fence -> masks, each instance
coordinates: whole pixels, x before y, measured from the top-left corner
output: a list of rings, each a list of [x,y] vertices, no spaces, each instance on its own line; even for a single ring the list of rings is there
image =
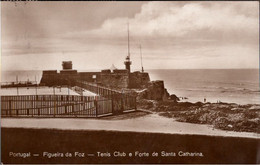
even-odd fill
[[[117,114],[122,113],[126,111],[132,110],[136,110],[136,97],[129,94],[126,94],[120,91],[108,88],[91,83],[78,81],[76,86],[83,88],[99,95],[100,96],[85,96],[63,95],[31,95],[9,96],[1,96],[1,116],[4,117],[99,117],[107,115]]]
[[[78,86],[92,92],[105,97],[109,97],[109,98],[113,95],[119,95],[123,94],[122,91],[117,90],[109,88],[96,84],[97,83],[93,83],[82,81],[77,81],[76,84]]]
[[[121,89],[121,91],[114,89],[108,88],[97,84],[84,81],[77,81],[76,84],[78,86],[92,92],[104,97],[104,98],[108,98],[112,100],[112,105],[113,113],[121,113],[125,111],[132,110],[136,110],[136,97],[128,93],[124,93]]]
[[[120,95],[114,95],[110,98],[105,98],[101,96],[83,96],[61,95],[22,95],[20,96],[1,96],[1,116],[4,117],[98,117],[115,114],[121,113],[128,110],[135,109],[135,97]]]
[[[98,117],[103,115],[107,115],[112,113],[112,103],[111,99],[107,99],[99,96],[80,96],[58,95],[25,95],[21,96],[1,96],[1,116],[4,117]]]

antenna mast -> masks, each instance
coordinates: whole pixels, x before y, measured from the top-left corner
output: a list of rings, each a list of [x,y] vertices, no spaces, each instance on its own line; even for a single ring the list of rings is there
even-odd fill
[[[130,43],[129,38],[129,22],[127,23],[128,37],[128,56],[130,60],[130,46],[129,41]]]
[[[142,57],[141,44],[140,47],[140,52],[141,60],[141,64],[142,72],[144,72],[143,66]]]
[[[124,63],[126,68],[130,74],[131,69],[130,66],[132,62],[130,60],[130,46],[129,31],[129,22],[127,22],[127,26],[128,38],[128,54],[126,58]]]

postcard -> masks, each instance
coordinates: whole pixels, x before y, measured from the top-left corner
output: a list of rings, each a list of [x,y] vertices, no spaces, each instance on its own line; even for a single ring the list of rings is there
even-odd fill
[[[52,1],[1,1],[1,164],[8,164],[256,164],[260,163],[260,154],[259,150],[260,138],[259,41],[259,1],[253,1]]]

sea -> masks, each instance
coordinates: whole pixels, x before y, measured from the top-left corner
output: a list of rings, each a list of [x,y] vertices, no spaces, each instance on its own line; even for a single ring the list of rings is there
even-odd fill
[[[150,76],[151,81],[159,80],[163,80],[165,87],[170,94],[174,94],[182,99],[179,101],[200,102],[222,102],[242,104],[260,104],[259,72],[259,69],[166,69],[164,70],[147,70]],[[40,82],[42,74],[42,71],[34,70],[26,71],[2,71],[1,78],[1,82],[7,82],[14,81],[18,78],[19,81],[35,81]]]

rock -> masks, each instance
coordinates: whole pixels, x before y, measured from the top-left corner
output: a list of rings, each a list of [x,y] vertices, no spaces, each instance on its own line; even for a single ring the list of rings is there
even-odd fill
[[[170,95],[167,90],[168,89],[164,88],[164,93],[162,99],[163,100],[168,100],[170,96]]]
[[[254,105],[250,107],[249,110],[260,110],[260,105]]]
[[[145,109],[150,110],[154,108],[154,102],[150,100],[141,99],[143,100],[138,100],[137,104],[138,108],[143,109]]]
[[[213,123],[214,127],[218,128],[222,128],[222,129],[227,127],[228,124],[229,126],[229,120],[225,117],[220,117],[216,119]]]
[[[147,98],[147,92],[148,94],[147,89],[145,89],[143,90],[138,92],[137,95],[137,100],[142,100]]]
[[[197,102],[193,105],[198,106],[200,107],[204,105],[203,104],[202,102]]]
[[[243,111],[244,109],[245,108],[241,108],[237,107],[239,108],[236,107],[234,108],[232,108],[231,111]]]
[[[146,89],[141,92],[139,92],[137,97],[139,98],[137,99],[142,99],[155,100],[159,101],[164,100],[168,100],[169,96],[170,96],[168,92],[167,93],[167,89],[164,88],[164,83],[165,82],[157,80],[159,81],[153,81],[149,82],[146,88]]]
[[[190,102],[179,102],[178,105],[184,107],[189,107],[194,106],[194,104]]]
[[[170,100],[173,100],[175,102],[181,101],[180,100],[175,94],[171,94],[173,95],[170,95]]]
[[[258,133],[260,132],[259,127],[259,120],[243,120],[238,122],[237,122],[234,128],[235,128],[236,131],[241,131],[254,132]]]

